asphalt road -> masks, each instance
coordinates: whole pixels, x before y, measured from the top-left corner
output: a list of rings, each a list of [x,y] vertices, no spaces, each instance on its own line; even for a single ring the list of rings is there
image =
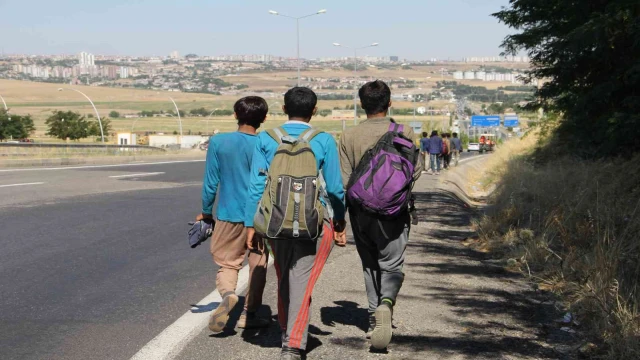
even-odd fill
[[[200,206],[200,189],[204,162],[155,165],[52,170],[0,172],[0,340],[0,359],[127,359],[196,303],[215,288],[215,269],[206,246],[191,250],[186,243],[186,222],[194,217]],[[159,173],[154,175],[112,178],[143,173]]]
[[[128,359],[215,288],[215,269],[206,245],[193,250],[186,245],[186,223],[200,210],[200,193],[204,161],[149,165],[7,170],[0,170],[0,359]],[[464,153],[463,158],[478,155]]]

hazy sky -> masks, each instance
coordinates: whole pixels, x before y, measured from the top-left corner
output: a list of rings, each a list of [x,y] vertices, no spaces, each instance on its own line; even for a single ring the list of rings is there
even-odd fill
[[[301,20],[301,56],[306,58],[349,55],[346,49],[336,48],[330,45],[335,42],[356,46],[379,42],[379,47],[362,51],[362,55],[386,56],[395,55],[405,58],[415,59],[497,55],[500,51],[499,45],[509,29],[489,15],[508,4],[508,0],[331,0],[319,1],[247,0],[0,0],[0,49],[7,53],[56,54],[86,51],[98,54],[119,55],[167,55],[175,49],[182,54],[193,53],[200,55],[249,54],[295,55],[295,21],[266,13],[271,9],[293,16],[303,15],[327,8],[326,14]]]

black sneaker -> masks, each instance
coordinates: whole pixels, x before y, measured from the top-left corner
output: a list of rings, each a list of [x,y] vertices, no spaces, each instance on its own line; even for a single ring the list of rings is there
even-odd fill
[[[367,331],[366,334],[366,339],[370,339],[376,324],[376,319],[374,315],[375,314],[369,314],[369,319],[368,317],[369,322],[369,326]]]
[[[280,360],[301,360],[302,358],[301,352],[300,349],[292,348],[285,346],[283,346],[281,352]]]

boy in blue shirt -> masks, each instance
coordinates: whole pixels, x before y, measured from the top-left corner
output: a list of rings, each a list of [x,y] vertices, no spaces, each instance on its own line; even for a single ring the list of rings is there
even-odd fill
[[[239,300],[236,290],[239,271],[242,267],[247,249],[247,232],[244,226],[244,212],[249,186],[249,174],[253,152],[257,138],[256,131],[265,120],[268,110],[268,105],[262,97],[250,96],[238,100],[234,106],[235,117],[238,121],[238,131],[212,137],[208,148],[202,195],[202,213],[197,219],[212,218],[212,209],[217,196],[218,204],[216,215],[217,219],[211,242],[211,252],[214,261],[219,267],[216,279],[216,286],[223,299],[220,305],[212,313],[209,322],[209,329],[214,332],[220,332],[225,327],[231,312]],[[248,256],[250,271],[250,279],[243,312],[237,324],[239,328],[248,328],[265,327],[269,325],[269,320],[256,317],[256,312],[261,304],[266,278],[268,255],[262,239],[256,236],[251,238],[251,249]]]
[[[344,191],[342,181],[337,146],[332,136],[326,133],[321,133],[310,140],[310,145],[317,161],[317,166],[324,178],[329,199],[324,199],[325,203],[329,201],[334,211],[334,219],[327,219],[326,209],[322,236],[315,240],[267,240],[274,257],[274,264],[278,279],[278,319],[283,333],[281,359],[301,359],[301,353],[306,349],[309,321],[309,312],[312,291],[333,246],[334,242],[339,246],[346,245]],[[245,213],[245,225],[248,229],[247,235],[249,241],[255,232],[253,228],[254,218],[259,201],[265,189],[266,174],[278,148],[278,144],[266,131],[258,136],[252,159],[250,184]],[[300,87],[291,88],[285,95],[283,110],[290,119],[282,127],[290,137],[298,138],[305,130],[310,128],[309,122],[316,113],[317,96],[311,89]]]

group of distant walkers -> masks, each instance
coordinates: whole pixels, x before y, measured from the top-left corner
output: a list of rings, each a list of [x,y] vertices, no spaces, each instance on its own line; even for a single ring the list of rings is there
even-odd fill
[[[212,137],[208,148],[202,195],[202,210],[195,221],[214,224],[210,252],[219,268],[215,282],[223,300],[210,316],[209,329],[218,333],[226,327],[231,312],[240,300],[237,293],[238,275],[247,254],[250,278],[243,311],[237,323],[238,328],[259,328],[269,326],[271,320],[258,316],[266,281],[268,258],[273,255],[278,287],[278,320],[282,333],[281,359],[302,359],[306,350],[312,292],[333,247],[346,245],[346,215],[348,211],[356,248],[362,263],[369,315],[367,337],[374,349],[385,349],[391,341],[393,308],[404,279],[403,267],[411,223],[412,187],[424,169],[419,150],[414,143],[415,135],[412,129],[397,123],[387,115],[391,102],[391,90],[380,80],[366,83],[358,92],[368,119],[342,133],[338,145],[330,134],[315,129],[309,124],[317,111],[317,96],[310,88],[294,87],[285,93],[283,110],[290,118],[284,125],[257,133],[267,118],[268,106],[263,98],[255,96],[244,97],[235,103],[234,110],[238,131]],[[429,145],[429,153],[442,155],[443,141],[438,139],[438,144]]]
[[[439,175],[442,168],[449,170],[453,161],[454,166],[457,166],[462,150],[462,141],[458,138],[458,134],[454,132],[453,134],[445,133],[440,137],[437,130],[433,130],[430,137],[427,132],[422,132],[422,138],[420,141],[420,148],[424,161],[426,169],[423,173]]]

